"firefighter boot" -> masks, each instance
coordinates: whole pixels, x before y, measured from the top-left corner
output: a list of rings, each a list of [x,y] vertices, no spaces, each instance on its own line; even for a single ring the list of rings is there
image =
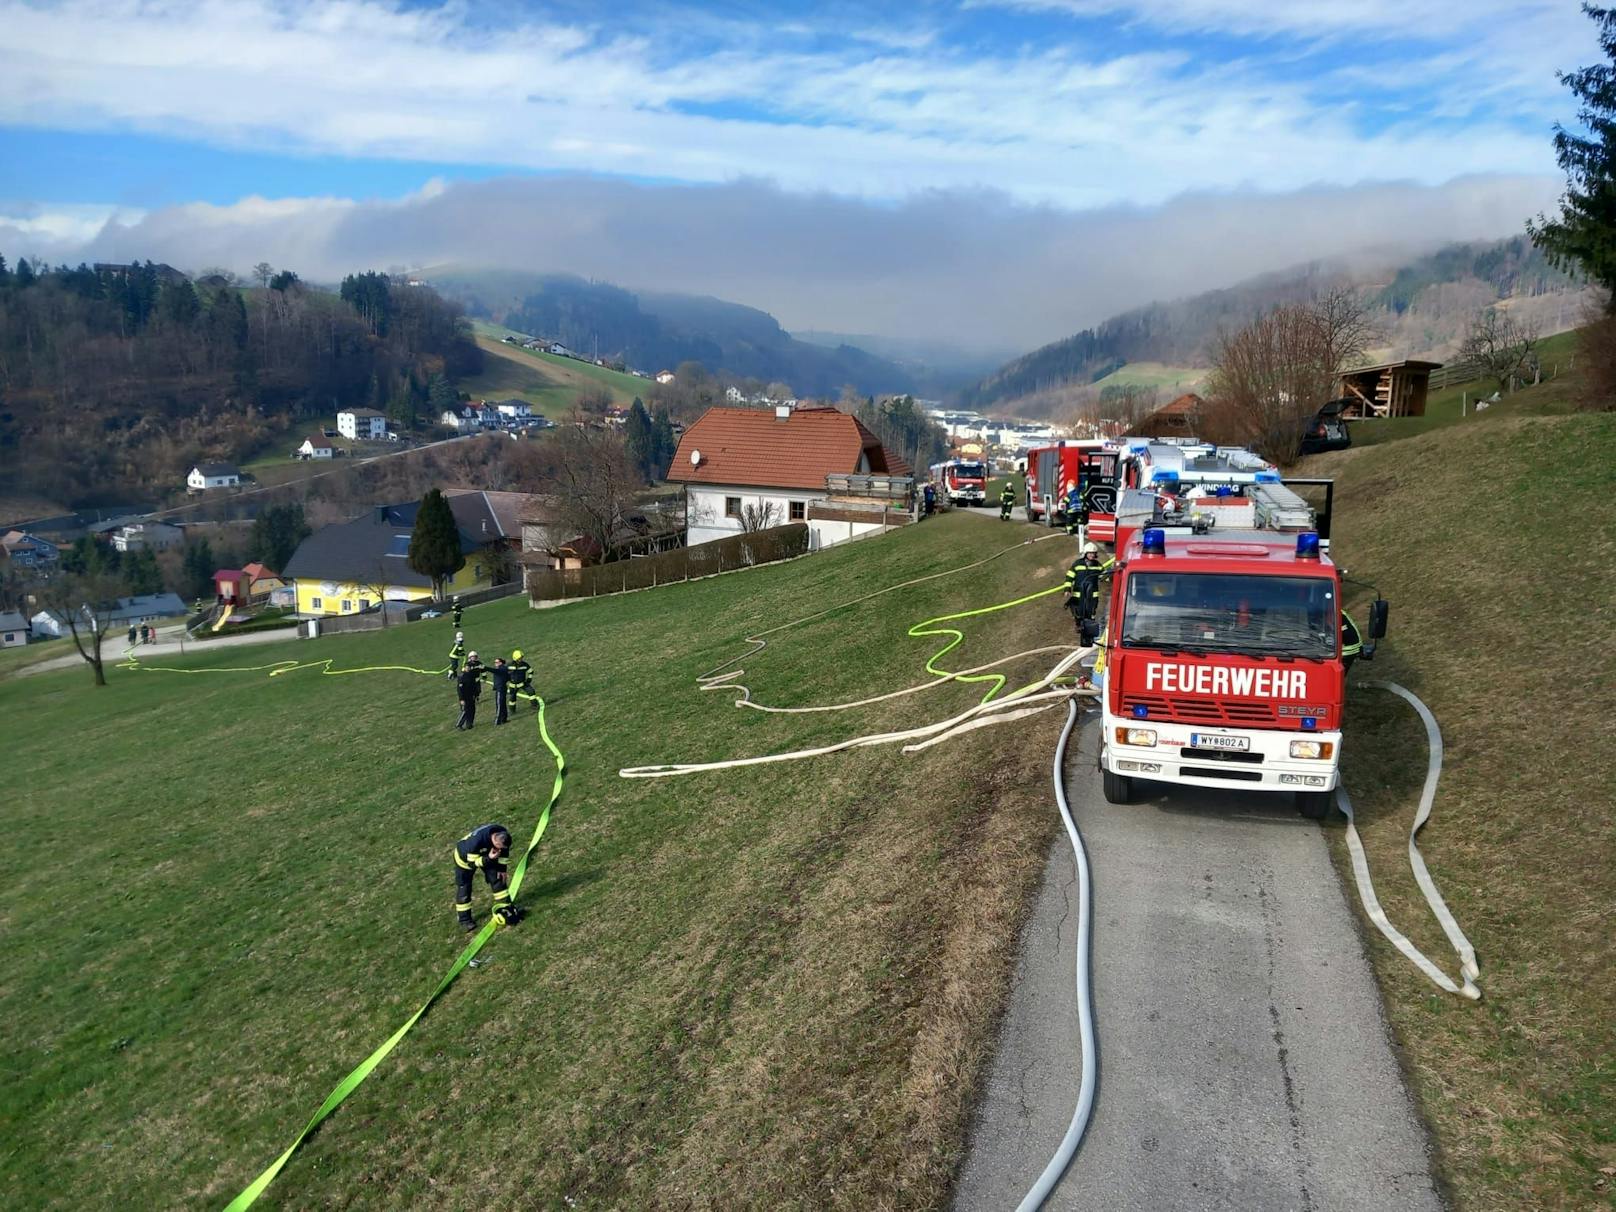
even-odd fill
[[[471,933],[476,930],[476,925],[475,920],[469,912],[461,912],[458,916],[458,923],[460,927],[464,932]]]

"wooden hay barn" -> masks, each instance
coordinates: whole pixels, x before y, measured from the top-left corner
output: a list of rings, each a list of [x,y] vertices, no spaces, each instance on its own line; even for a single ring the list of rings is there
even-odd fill
[[[1439,368],[1442,363],[1413,360],[1404,360],[1349,370],[1341,375],[1338,395],[1350,402],[1346,416],[1350,419],[1373,417],[1403,417],[1424,415],[1431,372]]]

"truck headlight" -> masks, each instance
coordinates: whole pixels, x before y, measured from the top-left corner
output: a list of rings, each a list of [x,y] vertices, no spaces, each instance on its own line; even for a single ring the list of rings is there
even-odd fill
[[[1154,729],[1119,727],[1115,731],[1116,739],[1119,744],[1146,747],[1154,746],[1157,742],[1157,733]]]
[[[1289,745],[1289,754],[1291,758],[1300,759],[1312,759],[1321,760],[1330,758],[1333,752],[1333,743],[1307,740],[1292,740]]]

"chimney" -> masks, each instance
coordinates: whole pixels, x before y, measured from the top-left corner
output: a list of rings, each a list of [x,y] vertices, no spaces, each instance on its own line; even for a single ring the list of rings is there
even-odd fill
[[[791,414],[792,410],[791,405],[782,403],[776,405],[774,410],[776,418],[780,420],[787,420]]]

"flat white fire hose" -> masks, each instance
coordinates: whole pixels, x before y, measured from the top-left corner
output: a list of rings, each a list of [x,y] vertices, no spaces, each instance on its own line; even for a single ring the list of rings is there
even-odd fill
[[[1356,883],[1367,914],[1380,932],[1436,985],[1446,991],[1477,1001],[1482,994],[1475,982],[1480,974],[1475,951],[1447,906],[1430,875],[1417,844],[1417,837],[1430,816],[1443,759],[1443,744],[1437,721],[1423,702],[1406,688],[1394,683],[1370,681],[1361,685],[1391,692],[1410,703],[1424,722],[1429,751],[1428,768],[1408,842],[1409,861],[1416,881],[1426,901],[1459,958],[1462,986],[1453,981],[1390,922],[1375,893],[1363,844],[1356,827],[1352,804],[1343,783],[1336,787],[1336,802],[1347,820],[1346,836]]]

